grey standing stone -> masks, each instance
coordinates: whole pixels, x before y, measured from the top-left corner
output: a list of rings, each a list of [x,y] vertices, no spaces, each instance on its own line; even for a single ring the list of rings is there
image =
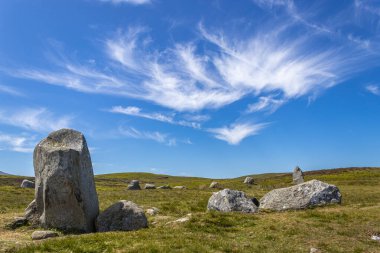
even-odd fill
[[[260,201],[260,209],[266,209],[279,211],[283,210],[296,209],[302,209],[315,206],[320,206],[335,203],[341,203],[341,194],[339,190],[336,186],[332,185],[316,180],[312,180],[307,182],[293,186],[285,188],[276,189],[271,191],[263,196]]]
[[[251,177],[246,177],[244,181],[244,185],[245,184],[251,185],[254,184],[254,179]]]
[[[141,190],[141,188],[138,180],[132,180],[128,186],[127,189],[130,190]]]
[[[98,232],[117,231],[130,231],[148,227],[148,222],[143,209],[139,207],[134,203],[130,201],[122,200],[112,205],[99,215],[97,219],[96,226]]]
[[[21,184],[20,187],[23,188],[35,188],[35,183],[29,180],[25,179],[24,179]]]
[[[31,236],[32,240],[40,240],[54,237],[58,237],[58,233],[57,233],[53,231],[34,231]]]
[[[295,184],[299,184],[304,183],[304,179],[302,170],[297,166],[293,171],[293,183]]]
[[[225,189],[212,194],[209,200],[207,208],[209,210],[214,210],[224,212],[235,212],[254,213],[258,211],[258,206],[256,206],[252,200],[246,196],[244,192],[239,191],[235,190]]]
[[[98,198],[95,186],[93,170],[90,155],[85,138],[82,133],[71,129],[61,129],[50,134],[37,145],[34,151],[34,165],[36,180],[36,194],[35,192],[37,214],[39,217],[39,222],[42,227],[85,232],[90,232],[94,231],[95,220],[99,212]]]
[[[153,184],[145,184],[144,189],[156,189],[156,186]]]

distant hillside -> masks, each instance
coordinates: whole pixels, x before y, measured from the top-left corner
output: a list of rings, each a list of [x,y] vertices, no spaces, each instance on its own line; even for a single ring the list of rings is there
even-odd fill
[[[0,175],[8,175],[10,174],[0,171]]]

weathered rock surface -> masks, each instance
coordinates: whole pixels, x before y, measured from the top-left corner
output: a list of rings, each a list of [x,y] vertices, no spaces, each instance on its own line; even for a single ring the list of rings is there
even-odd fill
[[[221,186],[218,182],[214,181],[210,184],[209,188],[220,188]]]
[[[14,229],[27,225],[28,221],[25,217],[16,217],[13,221],[6,225],[6,228],[13,229]]]
[[[239,191],[235,190],[225,189],[212,194],[209,200],[207,208],[209,210],[214,210],[224,212],[235,212],[254,213],[258,211],[258,206],[256,206],[252,200],[246,196],[244,192]]]
[[[145,184],[144,189],[156,189],[156,186],[153,184]]]
[[[271,191],[265,195],[261,198],[260,203],[260,209],[266,209],[279,211],[283,210],[296,209],[302,209],[310,207],[317,206],[326,205],[332,203],[341,203],[341,194],[339,190],[336,186],[332,185],[316,180],[312,180],[307,182],[293,186],[285,188],[276,189]]]
[[[246,177],[244,181],[244,185],[245,184],[251,185],[254,184],[254,179],[251,177]]]
[[[25,214],[24,217],[32,224],[38,224],[39,222],[39,217],[40,217],[38,213],[37,208],[36,200],[33,200],[27,207],[25,210]]]
[[[99,211],[98,199],[95,187],[94,177],[90,155],[85,138],[80,132],[69,129],[61,129],[50,134],[37,145],[34,151],[34,165],[36,180],[36,213],[39,218],[39,222],[42,227],[49,228],[55,228],[65,230],[72,230],[86,232],[90,232],[94,231],[94,223]]]
[[[40,240],[54,237],[58,237],[58,233],[57,233],[53,231],[34,231],[31,236],[32,240]]]
[[[130,190],[141,190],[141,188],[138,180],[132,180],[128,185],[127,189]]]
[[[148,214],[152,216],[153,216],[159,213],[159,209],[155,207],[153,207],[146,210],[147,215]]]
[[[96,227],[98,232],[117,231],[130,231],[148,227],[148,222],[143,210],[134,203],[130,201],[122,200],[112,205],[99,215],[96,222]]]
[[[297,166],[293,171],[293,183],[295,184],[299,184],[304,183],[304,179],[302,170]]]
[[[173,189],[186,189],[186,187],[184,186],[174,186]]]
[[[157,189],[173,189],[168,185],[165,185],[157,187]]]
[[[35,188],[35,183],[29,180],[25,179],[24,179],[21,184],[20,187],[23,188]]]

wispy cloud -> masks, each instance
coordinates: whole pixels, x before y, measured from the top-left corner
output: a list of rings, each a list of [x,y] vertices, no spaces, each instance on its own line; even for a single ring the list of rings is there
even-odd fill
[[[35,143],[35,137],[33,136],[21,135],[15,136],[17,135],[12,135],[0,133],[0,150],[9,150],[13,151],[18,152],[28,153],[33,151],[33,147]]]
[[[124,107],[120,106],[113,106],[109,111],[109,112],[122,114],[132,116],[144,118],[154,120],[171,124],[189,127],[199,129],[201,128],[201,124],[197,122],[192,122],[184,120],[178,120],[174,119],[175,115],[174,113],[168,114],[159,113],[155,112],[151,113],[143,112],[141,108],[133,106]]]
[[[236,123],[229,126],[227,126],[219,128],[208,129],[209,132],[214,133],[214,137],[221,140],[225,141],[231,145],[235,145],[239,144],[242,140],[250,136],[258,134],[258,133],[269,124],[265,123],[255,124],[249,123]]]
[[[0,85],[0,93],[3,93],[15,96],[24,96],[24,94],[16,89],[12,87],[4,85]]]
[[[249,104],[247,109],[246,112],[249,113],[257,112],[262,111],[266,111],[270,113],[272,113],[274,112],[286,102],[284,99],[277,99],[271,96],[262,96],[264,97],[259,97],[259,101],[255,103],[251,104]]]
[[[177,143],[176,139],[171,137],[167,134],[156,131],[152,132],[146,131],[141,131],[136,129],[136,128],[131,127],[125,128],[127,127],[119,127],[119,133],[122,135],[126,137],[138,139],[142,139],[151,140],[170,146],[175,146]]]
[[[54,114],[45,108],[40,108],[34,109],[28,108],[12,112],[6,111],[8,112],[0,111],[0,123],[14,126],[28,130],[31,130],[39,132],[45,132],[69,127],[71,123],[72,117],[67,116],[59,117],[55,117]]]
[[[379,95],[378,96],[380,95],[380,90],[379,86],[371,84],[372,85],[367,85],[366,88],[367,91],[375,95]]]
[[[100,0],[98,1],[104,2],[108,2],[114,4],[123,4],[140,5],[149,4],[153,1],[149,0]]]

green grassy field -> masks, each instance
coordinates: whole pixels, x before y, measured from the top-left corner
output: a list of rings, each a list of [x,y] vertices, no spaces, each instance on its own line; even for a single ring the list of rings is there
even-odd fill
[[[22,215],[25,207],[33,200],[34,190],[18,188],[23,178],[12,176],[0,176],[0,252],[206,252],[309,252],[312,246],[326,252],[380,252],[380,243],[370,239],[371,235],[380,235],[380,168],[353,168],[310,172],[306,173],[305,180],[318,179],[338,186],[343,196],[343,204],[297,211],[277,212],[263,212],[256,214],[224,213],[206,212],[207,201],[214,190],[207,188],[212,179],[168,176],[145,173],[128,173],[101,175],[95,176],[101,211],[120,199],[130,200],[145,208],[156,207],[160,209],[160,214],[149,218],[150,228],[132,232],[116,232],[75,235],[63,235],[59,238],[36,242],[31,240],[30,236],[34,229],[28,226],[13,230],[6,229],[5,224],[11,221],[13,217]],[[253,176],[257,183],[252,186],[243,185],[242,178],[216,180],[226,188],[242,190],[250,196],[259,198],[272,189],[291,185],[291,174],[263,174]],[[187,186],[187,190],[154,190],[126,191],[127,180],[139,179],[141,184],[154,182],[157,186],[165,184]],[[192,214],[190,221],[178,224],[169,222],[185,216],[190,213]]]

